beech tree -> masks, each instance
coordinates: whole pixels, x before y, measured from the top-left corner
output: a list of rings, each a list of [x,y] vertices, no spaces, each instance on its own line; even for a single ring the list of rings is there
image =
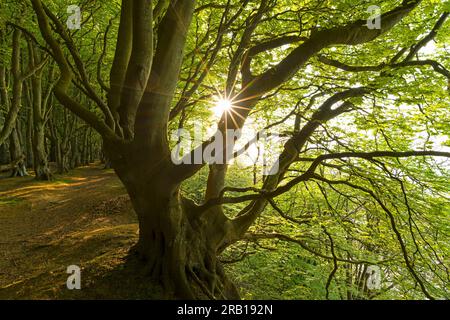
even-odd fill
[[[4,105],[7,113],[0,134],[0,146],[9,138],[10,142],[10,151],[13,171],[12,176],[22,176],[27,175],[25,164],[24,152],[18,136],[18,131],[16,127],[18,115],[22,105],[22,93],[24,81],[35,73],[42,69],[44,63],[37,63],[29,66],[27,70],[22,72],[21,63],[21,46],[20,42],[22,35],[21,30],[14,30],[12,36],[11,70],[10,71],[12,79],[12,95],[11,98],[6,79],[6,68],[4,64],[0,65],[0,75],[1,97],[2,104]],[[1,41],[4,42],[6,37],[2,31],[0,37]]]
[[[398,224],[403,224],[402,214],[381,191],[382,182],[400,181],[396,173],[404,167],[400,159],[420,158],[427,163],[450,155],[429,145],[414,148],[409,144],[391,146],[390,141],[405,139],[400,135],[389,135],[381,124],[377,128],[385,140],[363,148],[348,141],[356,137],[341,128],[349,137],[344,142],[327,129],[337,119],[348,119],[348,115],[355,115],[354,124],[360,126],[365,116],[368,125],[381,120],[383,112],[388,112],[390,95],[405,95],[395,103],[424,106],[429,100],[440,99],[443,103],[432,108],[436,114],[448,107],[448,85],[450,76],[445,48],[434,54],[434,58],[421,59],[423,50],[439,36],[446,41],[439,31],[446,27],[449,5],[431,0],[378,1],[383,14],[370,18],[367,1],[300,1],[268,0],[254,1],[158,0],[116,1],[103,5],[102,13],[110,19],[94,20],[95,14],[83,15],[80,30],[69,30],[65,22],[66,2],[31,0],[32,14],[27,26],[17,21],[12,26],[15,42],[23,31],[28,39],[35,137],[34,149],[35,167],[39,175],[48,176],[46,154],[41,151],[51,89],[58,103],[78,117],[100,135],[107,158],[128,192],[139,222],[139,240],[133,250],[141,266],[169,292],[180,298],[239,298],[239,292],[227,275],[218,257],[228,248],[245,239],[275,238],[298,243],[307,250],[305,243],[280,233],[262,234],[251,232],[251,227],[270,207],[289,218],[277,204],[276,199],[292,192],[302,183],[315,183],[336,189],[346,188],[366,199],[366,210],[379,210],[379,219],[387,222],[396,242],[396,248],[410,277],[427,299],[434,299],[432,282],[419,269]],[[231,158],[235,157],[239,136],[228,139],[228,130],[243,129],[254,114],[261,118],[264,111],[272,112],[267,129],[287,124],[276,170],[251,186],[228,187]],[[172,155],[173,142],[169,140],[170,131],[187,125],[190,115],[204,109],[217,93],[215,87],[220,87],[220,96],[226,97],[230,105],[217,122],[223,148],[215,151],[215,163],[195,161],[195,155],[218,142],[215,138],[207,139],[184,155],[181,164],[174,163]],[[202,199],[195,202],[181,191],[182,184],[206,168],[208,174]],[[355,159],[378,165],[383,175],[381,182],[372,180],[367,172],[351,173],[335,163],[348,165]],[[327,286],[327,290],[340,263],[355,264],[356,260],[336,256],[332,232],[319,223],[331,248],[333,267]],[[95,63],[83,46],[88,41],[82,36],[100,27],[101,50],[94,51]],[[18,93],[14,93],[10,114],[1,132],[0,140],[9,135],[18,111]],[[18,70],[18,47],[13,45],[14,92],[19,92],[24,77]],[[433,88],[424,89],[424,79],[415,90],[398,84],[425,75]],[[41,75],[46,74],[48,91],[42,94]],[[230,212],[228,204],[243,204],[238,212]],[[380,22],[379,28],[369,26],[369,20],[377,18]],[[408,193],[401,184],[405,199],[397,199],[408,206]],[[93,3],[86,1],[80,4],[81,11]],[[435,122],[448,121],[448,112]],[[273,110],[278,103],[282,116]],[[435,259],[441,260],[442,253],[436,253]],[[358,171],[356,163],[350,171]]]

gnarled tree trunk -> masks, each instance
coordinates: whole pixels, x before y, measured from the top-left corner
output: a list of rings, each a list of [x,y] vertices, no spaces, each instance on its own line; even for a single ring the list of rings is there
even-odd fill
[[[228,234],[226,229],[228,219],[220,212],[211,212],[200,215],[196,210],[197,206],[192,202],[181,195],[179,185],[170,173],[171,164],[161,159],[146,163],[142,159],[142,152],[131,151],[132,147],[118,150],[116,146],[105,146],[114,168],[127,190],[139,221],[139,239],[133,251],[151,276],[162,285],[168,295],[174,295],[178,298],[191,299],[202,297],[206,298],[239,299],[239,293],[235,286],[227,277],[217,257],[221,250]],[[121,155],[127,154],[126,161]]]

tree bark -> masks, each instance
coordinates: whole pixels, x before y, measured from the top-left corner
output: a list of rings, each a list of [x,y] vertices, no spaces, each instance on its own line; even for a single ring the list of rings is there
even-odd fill
[[[17,164],[12,170],[11,177],[21,177],[28,176],[28,173],[26,169],[25,158],[20,141],[18,132],[16,128],[14,127],[9,137],[10,141],[10,148],[11,162]]]
[[[222,214],[215,213],[198,215],[195,210],[196,206],[180,194],[179,184],[170,178],[171,163],[145,164],[142,160],[142,153],[137,150],[131,151],[132,147],[118,147],[105,144],[105,148],[115,170],[128,192],[139,222],[139,240],[133,251],[154,279],[160,282],[168,295],[174,294],[177,298],[188,299],[203,298],[239,299],[239,292],[234,285],[227,277],[217,257],[228,234],[228,219]],[[123,161],[119,154],[127,154],[127,160]]]
[[[47,154],[45,147],[45,128],[43,123],[34,124],[34,142],[33,146],[34,152],[33,151],[34,159],[34,168],[37,181],[38,180],[51,180],[52,176],[48,163],[48,159]]]
[[[46,106],[50,92],[49,91],[43,100],[42,79],[42,69],[38,69],[31,79],[32,100],[33,120],[33,150],[35,177],[38,180],[52,180],[52,175],[48,163],[48,157],[45,146],[45,122],[46,124],[45,114]],[[42,63],[40,56],[34,47],[31,41],[28,41],[29,55],[29,61],[30,69],[34,69],[37,63]],[[48,78],[49,86],[52,80],[50,75]]]

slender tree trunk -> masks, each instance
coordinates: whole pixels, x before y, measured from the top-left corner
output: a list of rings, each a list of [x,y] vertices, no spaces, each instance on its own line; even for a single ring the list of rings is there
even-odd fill
[[[48,163],[47,154],[45,148],[45,128],[44,123],[40,122],[34,124],[34,142],[33,146],[34,152],[33,151],[34,157],[34,166],[36,178],[38,180],[51,180],[52,176]]]
[[[79,137],[75,136],[70,140],[70,149],[71,151],[69,155],[69,165],[70,169],[73,169],[79,166],[80,160],[79,149],[78,142],[78,138]]]
[[[9,164],[9,154],[8,152],[6,143],[2,144],[0,144],[0,164]]]
[[[12,170],[11,177],[19,177],[28,176],[25,163],[25,158],[20,142],[19,136],[16,128],[14,128],[11,133],[9,139],[10,137],[10,148],[11,162],[15,162],[19,159],[21,160],[17,162],[17,166]]]
[[[88,146],[87,144],[88,149],[89,163],[93,163],[95,160],[94,150],[93,145],[92,132],[93,131],[89,130],[88,139]]]
[[[104,164],[104,168],[102,169],[111,169],[112,167],[112,165],[110,160],[107,155],[107,150],[106,152],[104,143],[102,143],[101,150],[101,163]]]
[[[49,140],[49,161],[52,162],[56,162],[57,156],[57,149],[56,144],[53,138],[52,136],[52,138],[47,140]]]
[[[60,174],[64,174],[68,172],[69,170],[68,164],[67,157],[66,143],[57,137],[54,138],[55,152],[57,169],[57,173]]]
[[[33,143],[33,114],[31,108],[27,110],[27,118],[26,139],[26,162],[28,166],[34,166],[34,162]]]
[[[82,141],[81,160],[80,160],[82,165],[84,166],[89,165],[91,157],[89,147],[88,141],[89,136],[88,135],[89,129],[87,129],[83,132]]]
[[[20,59],[21,55],[20,44],[21,32],[14,29],[13,36],[11,65],[12,87],[12,98],[10,102],[8,87],[8,81],[6,81],[6,69],[4,65],[0,63],[0,85],[2,100],[8,112],[5,119],[3,126],[0,131],[0,144],[7,140],[10,136],[17,122],[17,118],[21,105],[22,97],[23,79],[20,73]]]
[[[42,77],[42,70],[38,70],[32,77],[31,83],[32,95],[33,117],[33,148],[35,176],[37,180],[51,180],[52,176],[48,163],[48,158],[45,146],[45,121],[44,114],[45,106],[43,106]],[[39,59],[39,56],[30,40],[28,44],[30,56],[30,69],[34,68]]]

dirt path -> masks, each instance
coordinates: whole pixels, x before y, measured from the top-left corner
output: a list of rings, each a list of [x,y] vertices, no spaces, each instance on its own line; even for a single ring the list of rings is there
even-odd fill
[[[24,298],[28,299],[103,298],[132,298],[122,284],[115,283],[118,277],[123,278],[121,271],[128,250],[136,240],[137,234],[136,220],[124,188],[113,172],[93,166],[74,170],[70,175],[58,176],[51,182],[35,182],[32,177],[8,179],[0,179],[0,299]],[[66,287],[67,274],[66,270],[69,265],[79,265],[82,270],[82,290],[69,291]]]

